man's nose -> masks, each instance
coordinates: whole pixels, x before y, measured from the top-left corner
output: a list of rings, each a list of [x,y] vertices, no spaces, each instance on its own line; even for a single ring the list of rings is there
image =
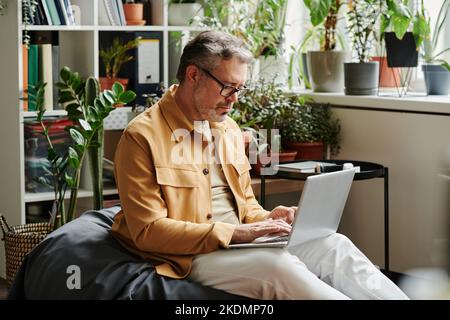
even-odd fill
[[[233,103],[238,101],[238,93],[237,91],[235,92],[230,96],[226,98],[228,99],[225,99],[229,102],[233,102]]]

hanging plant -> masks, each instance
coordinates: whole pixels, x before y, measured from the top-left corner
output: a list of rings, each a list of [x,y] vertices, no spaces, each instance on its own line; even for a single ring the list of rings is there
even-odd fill
[[[30,37],[28,33],[27,27],[32,23],[36,10],[37,10],[38,2],[37,0],[22,0],[22,23],[24,32],[23,37],[23,43],[28,47],[30,43]]]
[[[6,0],[0,0],[0,16],[4,15],[6,11],[7,5],[7,4]]]

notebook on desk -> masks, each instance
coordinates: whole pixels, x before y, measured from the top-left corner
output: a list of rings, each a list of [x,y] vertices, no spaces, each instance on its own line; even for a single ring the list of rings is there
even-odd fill
[[[360,172],[360,167],[354,167],[352,163],[348,162],[348,163],[339,164],[331,162],[315,161],[303,161],[299,162],[295,162],[279,164],[275,165],[274,168],[276,170],[285,172],[302,173],[321,173],[332,172],[341,170],[346,169],[354,168],[357,170],[354,172]]]
[[[292,230],[288,236],[273,236],[269,235],[260,237],[249,243],[232,244],[228,246],[229,249],[244,248],[273,247],[289,247],[298,245],[308,241],[327,236],[336,232],[338,228],[355,173],[355,169],[350,169],[310,176],[306,180],[298,205],[298,210],[292,225]]]
[[[294,172],[306,172],[304,173],[312,172],[310,173],[316,172],[316,169],[318,165],[325,166],[336,166],[334,165],[336,164],[332,163],[313,161],[303,161],[299,162],[295,162],[282,164],[277,164],[274,168],[281,171]]]

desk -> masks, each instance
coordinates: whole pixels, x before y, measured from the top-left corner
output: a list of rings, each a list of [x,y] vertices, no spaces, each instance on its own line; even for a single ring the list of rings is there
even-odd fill
[[[361,161],[345,160],[314,160],[321,162],[329,162],[341,165],[348,162],[353,164],[356,167],[360,166],[360,172],[355,173],[354,180],[365,180],[375,178],[384,178],[384,242],[385,264],[385,272],[389,273],[389,172],[388,168],[382,165],[375,163]],[[278,171],[275,175],[271,175],[272,178],[280,178],[294,180],[305,180],[308,176],[317,174],[319,173],[298,173],[282,171]],[[260,202],[262,207],[265,207],[266,182],[267,176],[260,174],[261,184],[261,189]]]

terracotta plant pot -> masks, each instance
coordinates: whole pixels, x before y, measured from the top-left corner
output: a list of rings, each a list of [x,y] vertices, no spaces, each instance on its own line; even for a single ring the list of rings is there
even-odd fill
[[[379,86],[382,87],[393,87],[400,86],[400,76],[399,69],[397,68],[389,68],[388,65],[387,61],[387,57],[383,57],[377,56],[378,57],[374,57],[370,60],[374,61],[378,61],[379,63]]]
[[[143,11],[144,5],[141,3],[137,3],[135,4],[123,4],[124,13],[125,15],[125,19],[128,21],[138,21],[143,19]]]
[[[321,142],[313,142],[309,143],[286,143],[286,149],[298,151],[295,160],[316,160],[323,159],[324,157],[324,144]]]
[[[112,87],[115,82],[120,82],[123,86],[125,91],[127,88],[127,84],[128,86],[129,79],[125,78],[112,78],[100,77],[99,79],[101,90],[111,90]]]

